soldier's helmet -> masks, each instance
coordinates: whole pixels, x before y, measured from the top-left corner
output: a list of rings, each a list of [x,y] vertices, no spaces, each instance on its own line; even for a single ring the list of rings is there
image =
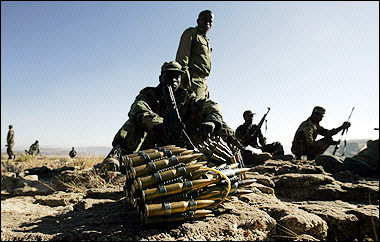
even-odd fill
[[[13,125],[9,125],[9,128],[13,128]]]
[[[315,106],[313,109],[313,113],[319,113],[323,115],[325,114],[325,109],[324,108],[319,106]]]
[[[252,116],[256,114],[257,113],[254,113],[250,110],[248,110],[243,113],[243,117],[250,116]]]
[[[175,61],[169,61],[171,62],[166,62],[162,65],[161,69],[161,73],[163,73],[165,71],[176,71],[182,73],[184,73],[185,72],[181,65],[177,62]]]
[[[35,143],[39,143],[38,139],[37,141],[36,139]]]

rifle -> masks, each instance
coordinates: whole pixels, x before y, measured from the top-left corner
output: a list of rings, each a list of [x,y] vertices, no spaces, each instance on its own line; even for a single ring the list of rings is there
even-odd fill
[[[348,128],[346,128],[342,130],[341,136],[338,143],[336,145],[332,154],[332,155],[336,155],[335,154],[337,150],[340,146],[340,143],[342,138],[345,132],[347,135],[348,130],[347,132]],[[353,107],[349,116],[347,122],[349,122],[350,118],[355,107]],[[346,146],[346,140],[344,140],[344,149]],[[344,156],[344,151],[343,149],[342,156]]]
[[[255,138],[260,129],[264,122],[266,117],[270,110],[270,107],[266,107],[268,108],[266,115],[265,113],[264,115],[258,124],[256,128],[252,134],[251,133],[251,138]]]
[[[162,85],[162,89],[166,105],[169,112],[169,117],[164,119],[165,126],[167,131],[170,138],[170,142],[173,143],[181,136],[185,137],[187,139],[186,140],[194,151],[198,152],[198,150],[191,140],[187,134],[185,130],[185,126],[182,121],[180,116],[179,113],[172,88],[170,85]]]

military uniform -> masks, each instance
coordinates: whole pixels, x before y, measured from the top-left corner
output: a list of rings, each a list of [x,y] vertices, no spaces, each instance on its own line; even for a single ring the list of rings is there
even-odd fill
[[[14,140],[14,130],[11,128],[14,126],[9,126],[9,130],[7,136],[7,149],[8,159],[14,159],[15,157],[14,152],[13,154]]]
[[[209,40],[204,33],[203,35],[198,27],[191,27],[187,29],[182,34],[176,57],[176,61],[186,68],[186,74],[183,79],[181,85],[185,89],[189,89],[195,92],[196,96],[203,98],[209,98],[209,94],[207,82],[206,80],[210,73],[211,69],[211,53],[212,49],[209,44]]]
[[[74,146],[70,152],[69,151],[69,155],[72,159],[73,158],[77,155],[77,153],[74,149]]]
[[[129,118],[116,134],[112,143],[113,147],[121,147],[127,154],[139,151],[141,149],[151,148],[158,145],[159,146],[168,145],[168,137],[157,137],[153,131],[154,127],[164,122],[165,117],[169,116],[160,83],[157,87],[147,87],[140,91],[133,104],[128,114]],[[212,121],[215,125],[215,132],[219,132],[223,122],[219,105],[212,100],[199,98],[191,91],[180,88],[175,93],[175,97],[180,117],[185,125],[187,134],[194,143],[200,143],[201,138],[197,130],[202,122]],[[186,144],[184,140],[175,145],[185,147]]]
[[[32,156],[37,155],[40,153],[38,141],[35,142],[35,143],[31,145],[28,153],[30,155],[34,155]]]
[[[257,132],[256,138],[251,138],[251,134],[256,130],[258,126],[255,124],[250,124],[244,123],[237,128],[235,134],[237,138],[241,140],[241,142],[245,147],[249,145],[253,147],[254,148],[259,148],[259,146],[257,140],[258,139],[259,139],[260,145],[263,146],[267,143],[266,142],[265,138],[262,133],[260,129]]]
[[[313,160],[317,155],[323,154],[326,149],[331,145],[336,144],[336,142],[332,140],[332,136],[338,133],[343,128],[341,127],[329,130],[322,127],[317,122],[313,122],[312,118],[310,116],[308,119],[301,123],[296,132],[293,140],[291,150],[293,154],[295,154],[297,159],[306,154],[309,160]],[[325,111],[322,107],[316,106],[313,111],[314,112],[320,113],[323,115]],[[325,137],[316,141],[317,134]]]

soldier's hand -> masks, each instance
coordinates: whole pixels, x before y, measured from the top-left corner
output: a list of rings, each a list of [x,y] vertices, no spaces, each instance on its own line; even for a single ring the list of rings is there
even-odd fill
[[[202,135],[207,135],[213,132],[215,128],[215,124],[212,122],[204,122],[200,125],[199,130]]]
[[[351,124],[349,123],[351,122],[346,122],[348,121],[344,122],[342,125],[342,128],[345,129],[349,128]]]

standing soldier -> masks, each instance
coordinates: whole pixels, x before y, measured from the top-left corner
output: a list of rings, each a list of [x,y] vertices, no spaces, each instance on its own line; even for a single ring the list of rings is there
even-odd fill
[[[315,106],[310,117],[308,119],[301,123],[296,132],[293,140],[291,149],[292,153],[297,157],[295,158],[300,160],[301,156],[307,156],[307,160],[314,160],[317,155],[323,154],[330,145],[335,145],[339,143],[339,141],[333,141],[332,136],[336,134],[340,131],[347,128],[351,126],[350,122],[345,122],[339,127],[334,129],[328,130],[322,127],[319,123],[323,118],[325,113],[325,109],[319,106]],[[325,136],[322,139],[316,140],[317,135]]]
[[[69,156],[72,158],[74,158],[77,154],[77,153],[74,149],[74,147],[71,148],[73,149],[69,152]]]
[[[181,85],[184,89],[193,90],[199,98],[209,98],[208,86],[206,80],[209,75],[211,68],[211,53],[212,49],[209,45],[209,40],[206,36],[206,33],[211,29],[215,15],[209,10],[205,10],[198,14],[197,27],[191,27],[185,30],[182,35],[180,41],[176,56],[176,61],[187,70]]]
[[[7,149],[8,159],[15,159],[15,156],[13,152],[14,142],[14,134],[13,125],[9,125],[9,130],[7,136]]]

